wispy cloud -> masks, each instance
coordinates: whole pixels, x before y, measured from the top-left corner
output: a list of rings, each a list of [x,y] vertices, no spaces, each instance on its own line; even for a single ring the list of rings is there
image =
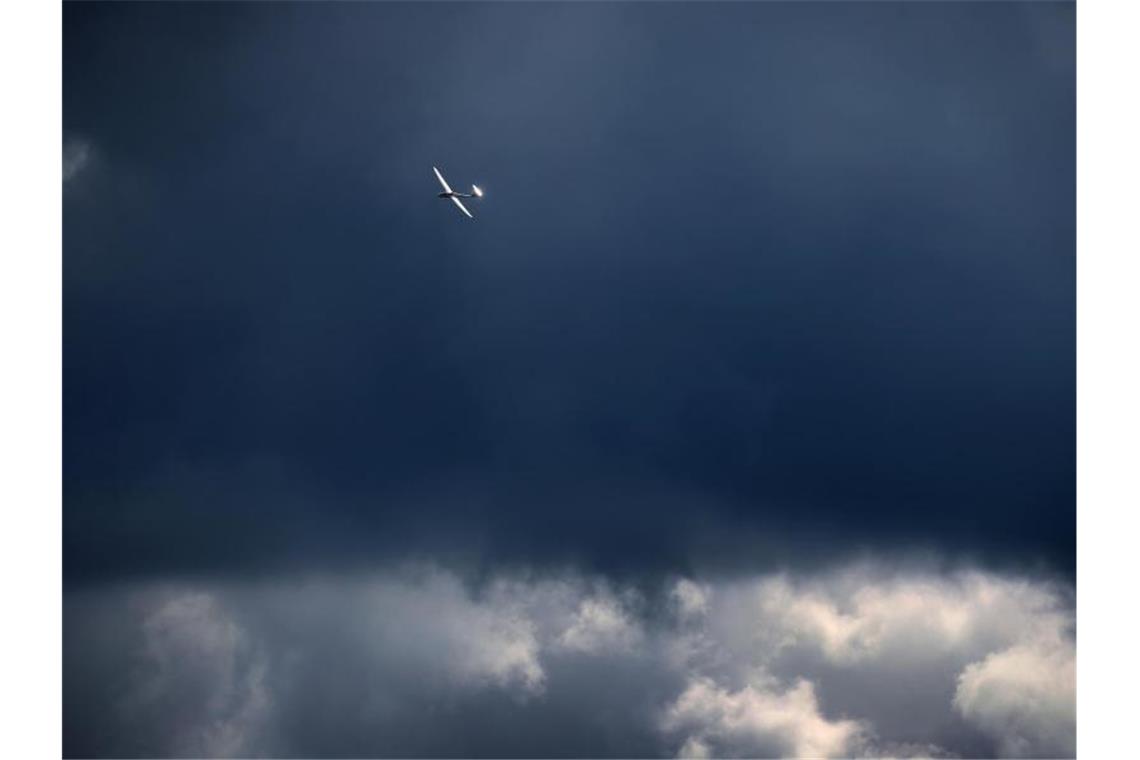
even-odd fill
[[[73,137],[66,140],[63,147],[63,181],[66,185],[80,175],[91,163],[93,155],[91,143],[81,138]]]

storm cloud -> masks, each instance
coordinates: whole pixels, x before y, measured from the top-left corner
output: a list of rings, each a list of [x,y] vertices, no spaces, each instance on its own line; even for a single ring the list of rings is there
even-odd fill
[[[500,561],[574,563],[608,572],[697,570],[708,564],[759,566],[865,548],[943,549],[1001,566],[1072,568],[1074,524],[1074,100],[1072,6],[1064,4],[547,4],[66,6],[63,125],[100,156],[100,169],[64,201],[65,571],[70,579],[366,562],[375,554],[459,552]],[[431,165],[488,189],[477,220],[465,227],[436,204]]]
[[[68,678],[79,678],[99,695],[68,721],[68,755],[331,756],[593,754],[636,756],[1068,756],[1074,751],[1074,623],[1071,587],[979,572],[942,573],[862,565],[840,567],[809,576],[778,574],[702,582],[678,578],[656,587],[616,586],[604,578],[567,574],[504,575],[473,581],[437,566],[404,567],[357,577],[292,578],[236,583],[146,583],[71,595],[66,605]]]
[[[63,379],[64,731],[67,756],[484,756],[1071,755],[1075,730],[1075,148],[1074,16],[1072,3],[864,3],[64,4]],[[487,191],[472,222],[435,198],[434,164],[458,186],[476,182]]]

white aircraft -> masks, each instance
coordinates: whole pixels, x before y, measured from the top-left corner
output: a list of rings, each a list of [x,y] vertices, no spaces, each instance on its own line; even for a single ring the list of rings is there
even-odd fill
[[[438,169],[433,166],[433,171],[446,192],[438,193],[438,198],[450,198],[467,217],[473,218],[473,216],[460,200],[460,198],[483,198],[483,191],[478,187],[472,184],[472,193],[468,194],[454,192],[450,187]]]

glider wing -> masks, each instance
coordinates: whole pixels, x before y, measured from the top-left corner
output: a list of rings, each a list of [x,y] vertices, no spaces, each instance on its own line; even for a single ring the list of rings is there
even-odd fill
[[[437,168],[433,166],[433,170],[445,191],[449,193],[453,192]]]
[[[457,197],[451,195],[451,200],[457,205],[460,210],[470,218],[473,218],[473,216]]]

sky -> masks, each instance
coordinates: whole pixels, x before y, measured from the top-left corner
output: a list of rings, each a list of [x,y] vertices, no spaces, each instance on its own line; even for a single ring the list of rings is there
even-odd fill
[[[1072,756],[1075,738],[1075,13],[1072,3],[850,3],[64,4],[63,38],[64,753],[69,756]],[[471,221],[439,198],[432,165],[457,189],[483,187]]]

